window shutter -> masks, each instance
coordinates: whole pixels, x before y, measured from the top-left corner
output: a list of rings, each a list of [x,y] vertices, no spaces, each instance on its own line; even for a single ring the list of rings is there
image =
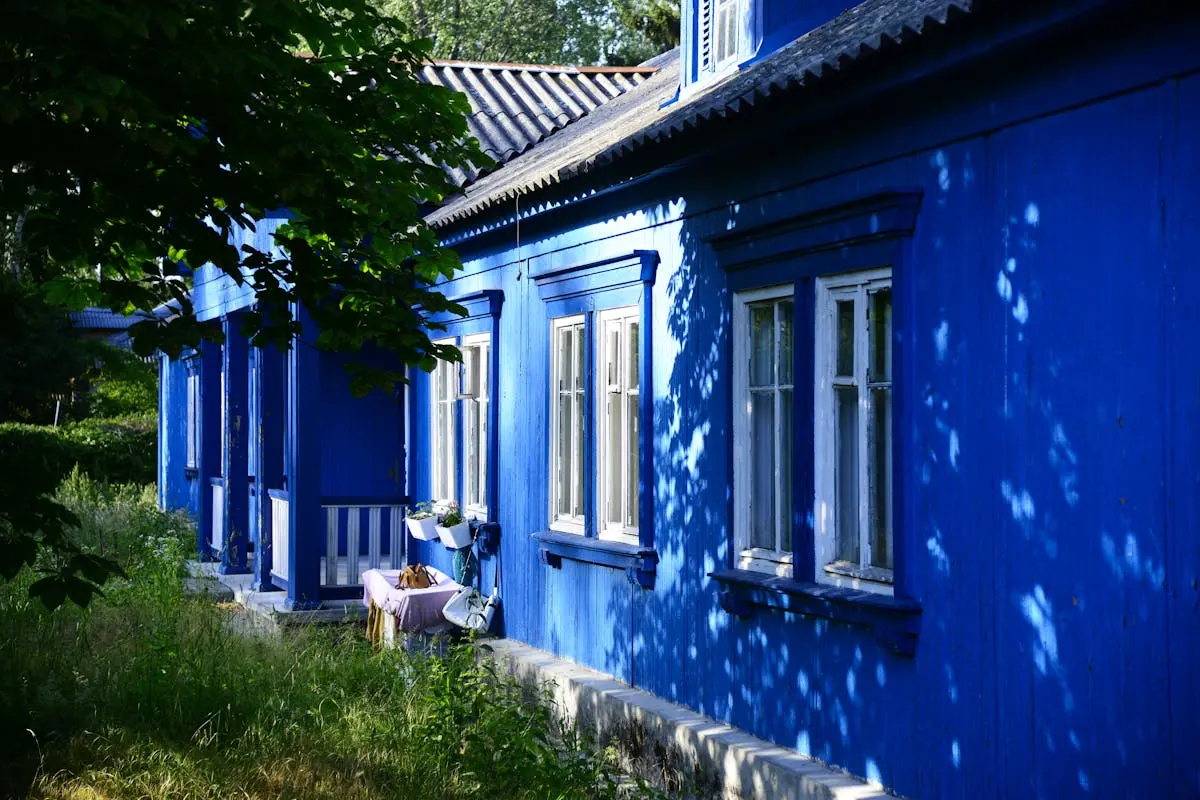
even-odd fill
[[[698,60],[700,73],[712,70],[712,32],[713,0],[698,0],[699,7],[698,12],[698,43],[699,49]]]

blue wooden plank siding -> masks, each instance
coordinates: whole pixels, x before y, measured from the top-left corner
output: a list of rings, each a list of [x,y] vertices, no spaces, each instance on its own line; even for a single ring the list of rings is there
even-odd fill
[[[492,333],[488,511],[501,530],[501,559],[484,558],[481,585],[487,591],[502,559],[504,632],[913,797],[1200,796],[1200,360],[1193,355],[1200,328],[1191,300],[1200,294],[1200,13],[1143,4],[1084,2],[994,6],[964,2],[962,23],[824,81],[679,131],[664,145],[640,144],[610,165],[542,188],[445,217],[444,238],[461,251],[466,269],[440,289],[471,309],[436,338]],[[815,375],[815,277],[870,266],[893,269],[895,593],[867,602],[793,580],[784,590],[738,574],[733,535],[734,414],[733,305],[736,291],[793,283],[796,374]],[[649,397],[640,433],[650,449],[641,517],[651,523],[652,580],[638,581],[625,552],[590,539],[573,549],[547,536],[551,481],[551,319],[618,305],[644,308],[643,386]],[[351,399],[336,359],[300,348],[279,359],[288,419],[277,434],[293,500],[293,572],[318,556],[319,493],[431,495],[430,378],[416,369],[402,398]],[[798,580],[813,577],[815,394],[797,379],[792,532]],[[197,306],[211,319],[233,312],[248,300],[212,276],[197,280]],[[177,429],[164,422],[164,503],[184,495]],[[755,4],[764,32],[787,30],[805,13],[792,3]],[[648,279],[616,288],[611,271],[639,252],[657,256]],[[184,406],[175,364],[163,363],[162,409],[175,415]],[[569,126],[486,180],[527,174],[539,151],[572,134]],[[451,554],[439,544],[409,542],[409,558],[451,570]],[[204,453],[221,416],[209,406],[221,382],[205,367]],[[315,581],[286,587],[297,608],[321,597]],[[596,508],[595,472],[587,470],[585,507]],[[875,10],[938,3],[871,0]],[[586,426],[585,458],[595,458],[594,419]],[[213,462],[204,454],[200,473],[207,486]]]

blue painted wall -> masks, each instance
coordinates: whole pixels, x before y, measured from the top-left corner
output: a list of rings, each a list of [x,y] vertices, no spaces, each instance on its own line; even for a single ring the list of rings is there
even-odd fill
[[[187,405],[186,368],[182,360],[172,360],[163,355],[159,357],[159,429],[158,468],[159,506],[168,510],[184,509],[194,516],[195,512],[189,485],[183,478],[186,465]]]
[[[1190,45],[1200,32],[1193,15],[1161,26],[1144,21],[1077,29],[1048,48],[1044,41],[874,100],[867,114],[804,119],[744,142],[724,128],[729,150],[709,150],[708,168],[686,170],[522,220],[519,252],[510,226],[493,233],[450,232],[467,263],[466,274],[445,286],[448,295],[503,289],[499,437],[506,632],[914,797],[1200,794],[1196,709],[1200,694],[1200,519],[1200,360],[1190,356],[1200,325],[1187,300],[1200,290],[1195,253],[1200,237],[1200,57]],[[730,529],[729,286],[707,239],[898,187],[920,190],[924,197],[908,252],[915,381],[900,388],[910,413],[896,424],[908,447],[898,512],[909,524],[904,545],[923,618],[915,656],[885,652],[863,628],[765,609],[744,620],[724,613],[707,573],[727,563]],[[530,534],[547,527],[548,316],[530,274],[650,248],[663,258],[654,288],[655,524],[660,563],[654,590],[635,589],[619,570],[565,560],[560,570],[541,565]],[[412,488],[417,499],[429,495],[428,377],[418,372],[412,388]],[[440,546],[424,546],[425,560],[449,563]]]

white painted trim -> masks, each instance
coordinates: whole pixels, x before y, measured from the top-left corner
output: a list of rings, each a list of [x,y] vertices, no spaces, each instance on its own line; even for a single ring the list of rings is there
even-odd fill
[[[558,335],[561,330],[578,327],[586,339],[587,320],[585,314],[550,319],[549,356],[550,360],[549,381],[550,403],[549,413],[550,419],[548,450],[549,503],[548,514],[551,530],[584,535],[584,496],[587,487],[580,487],[581,496],[572,498],[572,507],[579,510],[579,514],[563,515],[558,514],[557,475],[558,471],[557,448],[559,417],[559,396],[564,392],[581,399],[576,405],[581,409],[586,408],[586,364],[573,364],[574,370],[585,369],[585,379],[580,387],[573,386],[562,391],[559,387]],[[576,467],[581,465],[586,441],[573,441],[571,451],[572,463],[571,476],[576,475]],[[578,349],[572,346],[571,359],[575,359]],[[584,351],[585,363],[587,355],[585,346]],[[573,478],[571,484],[574,493]]]
[[[489,438],[493,433],[488,426],[489,404],[491,400],[491,388],[489,378],[491,335],[487,332],[463,337],[459,346],[464,358],[463,392],[459,394],[459,400],[464,406],[463,421],[463,512],[465,517],[473,519],[486,519],[488,514],[486,501],[489,443]],[[469,486],[467,471],[471,462],[471,450],[477,448],[478,463],[476,492],[473,496]],[[470,425],[466,407],[469,403],[477,406],[477,420],[474,430]],[[475,367],[475,375],[470,374],[470,365]]]
[[[749,534],[752,498],[750,483],[752,469],[750,444],[752,433],[749,375],[751,358],[751,346],[749,332],[749,307],[755,303],[791,299],[794,295],[794,284],[782,284],[740,292],[734,295],[732,310],[733,362],[733,421],[734,465],[733,482],[734,504],[734,543],[740,568],[789,577],[793,574],[791,552],[751,547]],[[776,447],[779,447],[780,417],[776,398]],[[776,336],[776,368],[778,364],[779,340]],[[776,335],[778,331],[778,312],[774,313]],[[776,543],[779,543],[779,527],[776,519]],[[793,348],[796,339],[793,328]],[[779,487],[777,483],[777,505]]]
[[[457,376],[457,365],[439,359],[433,371],[429,373],[430,445],[430,494],[435,504],[444,506],[456,502],[456,450],[457,434],[455,401],[454,392],[447,394],[444,384],[449,377],[447,371]],[[448,441],[439,441],[438,409],[440,403],[449,414]],[[456,346],[456,340],[452,337],[431,342],[436,345]]]
[[[814,518],[814,574],[819,583],[889,595],[893,594],[893,584],[827,572],[824,567],[837,559],[838,502],[837,497],[837,429],[835,386],[855,386],[858,392],[858,503],[859,563],[853,567],[869,567],[872,561],[871,544],[873,489],[875,474],[871,432],[875,411],[866,372],[869,358],[868,292],[891,286],[891,268],[877,268],[817,279],[814,305],[815,379],[814,386],[814,476],[815,501]],[[852,300],[854,304],[854,375],[847,377],[836,377],[837,318],[836,305],[839,300]]]
[[[631,385],[632,371],[637,371],[637,363],[631,363],[632,324],[642,325],[640,306],[632,305],[599,311],[595,320],[596,378],[595,416],[597,427],[596,471],[597,529],[599,539],[638,544],[638,527],[625,524],[631,511],[637,512],[637,485],[629,485],[633,467],[637,465],[638,452],[630,450],[629,443],[638,415],[637,401],[639,386]],[[619,395],[623,413],[619,433],[620,453],[609,453],[610,422],[608,412],[608,400],[613,393]],[[626,485],[612,486],[609,479],[610,460],[615,456],[620,462],[619,474]],[[608,518],[608,508],[614,492],[619,494],[620,520],[615,523]],[[615,364],[610,347],[610,326],[617,326]],[[627,413],[632,399],[634,411],[632,418]]]

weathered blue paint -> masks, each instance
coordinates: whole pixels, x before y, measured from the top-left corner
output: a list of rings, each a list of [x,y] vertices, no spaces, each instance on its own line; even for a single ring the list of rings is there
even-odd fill
[[[181,359],[172,360],[164,355],[159,357],[159,397],[158,498],[159,506],[165,510],[185,510],[194,514],[188,483],[183,479],[186,467],[187,437],[187,366]]]
[[[198,366],[200,378],[200,407],[197,420],[200,446],[197,456],[198,469],[192,479],[197,525],[198,553],[201,560],[216,560],[220,556],[211,549],[213,508],[210,479],[222,477],[222,357],[221,346],[207,341],[201,344],[198,359]]]
[[[251,571],[249,563],[249,528],[250,516],[248,476],[248,458],[250,426],[248,405],[249,391],[248,381],[249,369],[248,342],[239,330],[240,318],[237,314],[224,317],[222,321],[224,344],[222,348],[223,400],[221,451],[222,474],[225,478],[224,507],[219,513],[223,514],[224,545],[218,570],[221,574],[245,574]]]
[[[296,337],[286,355],[287,365],[286,393],[287,433],[286,489],[289,497],[289,556],[286,607],[290,610],[319,608],[320,598],[318,571],[324,538],[324,517],[321,506],[322,480],[322,436],[312,434],[322,429],[321,400],[321,352],[315,349],[316,331],[308,312],[301,304],[293,304],[293,316],[300,323],[302,332]]]
[[[493,514],[501,529],[505,632],[914,797],[1200,794],[1200,610],[1200,360],[1192,357],[1200,326],[1189,300],[1200,295],[1200,65],[1198,12],[1082,2],[1025,5],[891,59],[885,54],[831,91],[744,111],[718,130],[639,155],[641,177],[611,185],[587,176],[521,200],[520,240],[512,224],[515,205],[444,233],[462,251],[467,269],[442,287],[449,298],[503,291],[504,310],[493,318]],[[894,274],[896,599],[889,604],[812,588],[811,399],[796,393],[796,586],[732,575],[731,293],[782,279],[796,282],[796,342],[811,341],[813,276],[888,263]],[[549,318],[594,308],[599,279],[552,298],[542,297],[546,277],[635,253],[655,250],[662,260],[646,296],[652,345],[645,348],[654,480],[647,484],[657,559],[653,588],[631,585],[623,569],[566,554],[554,568],[540,562],[548,513]],[[408,391],[408,494],[429,497],[428,378],[415,370]],[[439,543],[411,543],[414,558],[449,570],[450,555]],[[812,347],[796,346],[796,374],[813,374]]]
[[[281,490],[284,476],[283,439],[285,419],[283,355],[273,346],[262,348],[254,348],[255,356],[250,390],[256,413],[251,415],[252,429],[251,449],[254,454],[254,490],[258,500],[251,522],[255,529],[254,591],[269,591],[275,588],[271,578],[272,542],[270,490]]]

